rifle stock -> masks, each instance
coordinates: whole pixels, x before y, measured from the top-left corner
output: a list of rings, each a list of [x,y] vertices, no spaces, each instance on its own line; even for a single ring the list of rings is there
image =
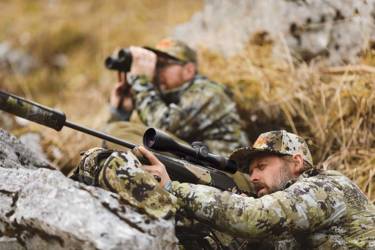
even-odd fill
[[[165,166],[172,180],[197,184],[202,184],[212,186],[222,190],[227,190],[233,192],[239,192],[239,189],[231,177],[222,171],[225,171],[233,173],[236,168],[232,165],[233,163],[223,157],[215,156],[211,154],[207,155],[207,152],[197,156],[199,159],[193,163],[161,154],[157,152],[150,147],[156,156]],[[14,95],[0,91],[0,109],[15,115],[53,129],[59,131],[65,126],[70,128],[102,139],[125,147],[129,149],[136,147],[136,145],[98,131],[84,127],[66,120],[66,117],[64,113]],[[176,153],[174,149],[162,146],[164,139],[156,145],[166,151]],[[201,164],[197,164],[202,158],[202,156],[209,156],[209,158],[203,160]],[[166,138],[170,143],[172,139],[172,144],[176,145],[172,138]],[[214,169],[216,162],[220,170]],[[188,147],[185,148],[182,153],[187,153]],[[192,147],[190,152],[197,152]],[[144,142],[151,138],[144,138]],[[229,169],[224,169],[227,164]],[[153,132],[158,131],[153,129]]]

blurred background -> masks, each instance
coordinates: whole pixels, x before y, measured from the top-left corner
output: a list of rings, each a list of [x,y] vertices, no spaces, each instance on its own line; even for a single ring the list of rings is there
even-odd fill
[[[340,13],[333,11],[306,18],[300,24],[297,18],[279,29],[283,37],[261,30],[251,30],[248,25],[239,22],[229,15],[226,19],[220,11],[224,9],[240,17],[246,13],[235,13],[248,6],[226,8],[224,1],[156,0],[115,0],[107,1],[39,0],[35,1],[17,0],[10,1],[0,0],[0,89],[5,90],[65,112],[68,120],[93,128],[100,129],[108,118],[108,97],[117,75],[105,69],[103,60],[116,49],[133,45],[152,45],[165,36],[173,36],[186,41],[197,49],[199,56],[199,66],[201,73],[216,81],[226,84],[232,91],[249,137],[252,142],[260,132],[282,128],[301,135],[307,139],[313,153],[315,162],[321,167],[340,170],[354,180],[371,200],[375,200],[375,45],[368,36],[361,38],[365,41],[356,47],[355,60],[343,59],[337,60],[330,50],[319,51],[313,56],[302,47],[314,47],[314,37],[310,35],[316,30],[315,23],[327,23],[331,14],[335,24],[352,26],[344,21],[359,17],[364,6],[350,8],[351,17],[345,20],[346,12]],[[100,145],[100,141],[65,128],[59,133],[0,112],[0,126],[18,136],[32,132],[40,135],[40,145],[49,159],[65,173],[77,164],[81,152],[93,146]],[[338,52],[343,48],[343,54],[349,54],[351,44],[327,43]],[[231,35],[236,30],[247,33],[245,37]],[[279,5],[277,11],[287,11],[288,5]],[[260,17],[257,22],[246,20],[258,28]],[[254,4],[253,9],[266,7]],[[232,41],[241,41],[240,46]],[[299,50],[294,47],[300,44]]]

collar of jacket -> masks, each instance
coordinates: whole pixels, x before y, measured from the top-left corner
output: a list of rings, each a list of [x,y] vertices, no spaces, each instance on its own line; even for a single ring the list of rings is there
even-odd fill
[[[285,184],[284,189],[288,188],[289,187],[298,181],[303,179],[318,175],[321,171],[322,170],[313,167],[306,170],[299,176],[298,177],[293,179],[289,181]]]
[[[184,92],[194,84],[194,82],[195,82],[200,79],[203,79],[203,77],[197,74],[194,78],[184,83],[179,87],[169,90],[166,91],[162,91],[163,100],[167,103],[173,103],[177,104],[179,102],[181,94]]]

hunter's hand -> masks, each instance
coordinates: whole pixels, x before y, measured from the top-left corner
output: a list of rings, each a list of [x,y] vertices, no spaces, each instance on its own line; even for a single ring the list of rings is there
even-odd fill
[[[139,150],[145,158],[147,158],[151,165],[143,165],[142,168],[143,169],[148,172],[154,176],[158,176],[160,179],[160,187],[164,187],[165,184],[169,181],[170,181],[170,178],[163,163],[160,162],[153,153],[148,150],[145,147],[142,146],[138,147]]]
[[[157,57],[155,53],[149,50],[139,47],[130,47],[130,51],[132,55],[132,63],[130,71],[131,76],[132,75],[143,75],[145,76],[151,81],[153,78],[156,65]]]

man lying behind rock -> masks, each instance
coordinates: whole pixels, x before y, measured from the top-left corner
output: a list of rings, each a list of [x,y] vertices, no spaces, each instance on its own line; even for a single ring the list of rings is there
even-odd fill
[[[111,152],[101,149],[94,149],[86,153],[76,171],[78,178],[86,183],[98,185],[109,190],[120,193],[130,203],[138,205],[151,215],[162,217],[172,216],[179,209],[218,230],[251,241],[257,248],[274,249],[297,249],[301,248],[324,249],[375,249],[375,208],[355,184],[337,171],[329,170],[321,170],[314,167],[309,149],[303,138],[283,130],[268,132],[260,135],[252,147],[245,147],[234,152],[230,157],[248,171],[256,192],[256,198],[223,191],[207,186],[171,181],[163,164],[149,151],[142,147],[132,152],[123,153]],[[142,166],[137,157],[146,157],[151,164]]]

